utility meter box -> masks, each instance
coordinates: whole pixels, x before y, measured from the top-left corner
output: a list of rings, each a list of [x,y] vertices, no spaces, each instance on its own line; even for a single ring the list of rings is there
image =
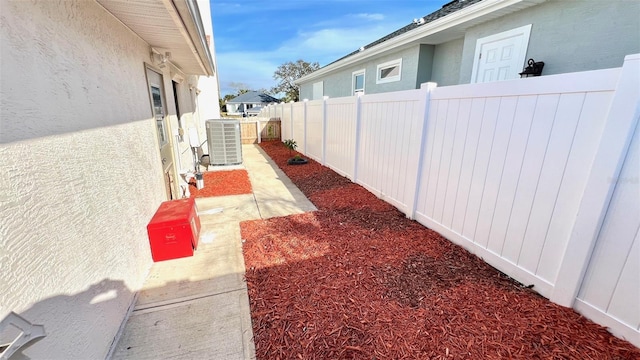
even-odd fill
[[[197,249],[201,224],[198,215],[194,198],[168,201],[162,203],[147,226],[148,233],[152,256],[154,262],[192,256],[195,249]]]

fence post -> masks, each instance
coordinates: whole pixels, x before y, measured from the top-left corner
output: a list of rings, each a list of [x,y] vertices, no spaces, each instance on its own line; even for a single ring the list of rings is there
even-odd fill
[[[293,101],[292,101],[288,103],[289,114],[290,124],[290,138],[295,140],[294,131],[294,127],[293,108]]]
[[[327,138],[326,134],[326,130],[327,126],[326,127],[327,119],[327,102],[328,96],[323,96],[322,107],[322,130],[321,153],[321,164],[324,165],[326,164],[326,138]]]
[[[357,184],[358,172],[358,164],[360,140],[361,116],[361,99],[362,93],[357,93],[355,100],[355,142],[354,140],[355,145],[354,154],[355,158],[354,160],[353,177],[352,181]]]
[[[303,102],[303,149],[303,154],[307,155],[307,113],[308,99],[304,99]]]
[[[555,285],[550,300],[564,306],[571,307],[581,287],[588,264],[611,200],[622,167],[636,127],[640,119],[640,87],[638,83],[640,76],[640,54],[626,56],[600,141],[568,242],[564,252]]]
[[[418,160],[416,168],[416,173],[414,177],[413,182],[409,183],[409,194],[413,193],[413,196],[409,198],[409,202],[407,205],[407,217],[410,219],[415,219],[415,214],[417,206],[417,201],[419,196],[422,171],[424,160],[424,153],[427,137],[427,132],[429,120],[429,115],[432,91],[437,88],[437,83],[433,82],[422,83],[420,89],[420,106],[423,111],[421,126],[418,130],[420,133],[420,141],[419,152],[417,155]]]
[[[257,117],[256,122],[257,140],[258,143],[261,143],[261,124],[260,117]]]

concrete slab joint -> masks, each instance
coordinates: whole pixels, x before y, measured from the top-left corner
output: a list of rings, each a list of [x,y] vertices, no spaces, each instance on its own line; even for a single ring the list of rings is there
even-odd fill
[[[248,292],[244,277],[245,268],[239,222],[247,220],[264,219],[276,216],[285,216],[317,209],[257,145],[243,145],[243,168],[247,170],[253,189],[252,194],[203,198],[196,199],[201,221],[200,245],[194,256],[155,263],[151,269],[143,288],[139,291],[134,309],[113,352],[113,359],[136,358],[164,358],[255,359],[255,355]]]

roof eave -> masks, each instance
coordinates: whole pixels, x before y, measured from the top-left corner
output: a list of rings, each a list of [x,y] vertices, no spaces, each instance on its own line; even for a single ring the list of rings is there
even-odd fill
[[[122,24],[144,41],[151,46],[153,52],[160,54],[171,53],[170,62],[178,69],[189,75],[213,75],[215,71],[212,55],[207,42],[202,20],[196,0],[139,0],[132,2],[125,0],[96,0],[99,5],[112,15]]]
[[[527,7],[539,4],[547,0],[485,0],[469,6],[400,35],[365,50],[324,67],[310,74],[303,76],[293,82],[298,85],[317,79],[342,67],[348,66],[378,55],[392,49],[420,41],[449,29],[467,24],[477,24],[484,21],[493,19],[498,16],[490,16],[498,12],[502,13],[513,7],[518,7],[517,10]]]
[[[210,49],[206,39],[206,35],[202,21],[202,18],[196,0],[184,0],[189,11],[190,16],[184,17],[189,19],[191,30],[187,29],[196,49],[198,55],[202,64],[203,69],[205,73],[204,75],[211,76],[215,74],[215,67]]]

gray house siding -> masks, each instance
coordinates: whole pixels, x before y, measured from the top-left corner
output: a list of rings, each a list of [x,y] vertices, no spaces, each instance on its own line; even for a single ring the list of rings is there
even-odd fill
[[[530,58],[545,62],[543,76],[555,74],[620,67],[625,56],[640,52],[640,1],[616,0],[611,1],[589,0],[574,1],[564,0],[550,0],[541,4],[500,17],[468,28],[462,38],[435,45],[414,45],[398,49],[391,53],[344,68],[340,68],[324,76],[301,85],[301,98],[312,98],[312,83],[324,80],[324,95],[332,97],[352,96],[352,71],[366,69],[364,93],[368,94],[419,88],[421,83],[432,81],[441,86],[471,83],[477,39],[486,37],[527,25],[532,25],[525,61]],[[376,84],[376,65],[399,58],[403,59],[401,81],[381,84]]]
[[[302,99],[312,99],[313,97],[313,82],[309,82],[309,83],[302,84],[300,85],[299,94],[299,98]],[[325,95],[326,93],[326,88],[324,91]],[[324,81],[322,80],[317,80],[320,81]]]
[[[456,85],[459,83],[460,75],[460,69],[464,44],[464,38],[459,39],[436,45],[434,51],[433,60],[433,64],[431,72],[432,75],[430,81],[436,82],[440,86]]]
[[[493,21],[472,27],[466,32],[460,74],[459,83],[470,83],[477,39],[526,25],[532,24],[530,39],[526,57],[545,62],[544,75],[593,70],[606,68],[621,67],[625,55],[640,52],[640,22],[638,18],[640,11],[640,2],[634,1],[550,1],[528,9],[501,17]]]
[[[417,71],[417,80],[414,88],[419,88],[422,83],[430,81],[432,77],[432,71],[434,52],[434,45],[426,45],[422,44],[424,45],[420,45],[419,56]]]
[[[335,97],[353,96],[352,81],[352,76],[353,72],[365,69],[365,94],[369,94],[396,91],[416,88],[417,75],[420,62],[421,53],[425,53],[425,59],[431,62],[428,49],[421,51],[420,45],[415,45],[395,52],[378,57],[374,59],[362,62],[329,74],[321,79],[315,80],[300,85],[300,99],[311,99],[313,95],[313,83],[320,81],[324,81],[324,96]],[[402,63],[401,80],[387,83],[376,84],[377,65],[390,61],[402,58]]]

